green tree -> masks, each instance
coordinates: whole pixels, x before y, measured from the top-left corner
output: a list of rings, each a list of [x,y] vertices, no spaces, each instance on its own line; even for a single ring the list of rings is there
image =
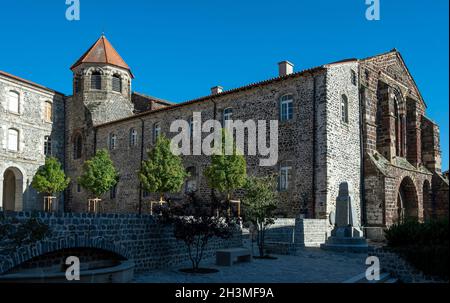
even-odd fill
[[[181,191],[183,185],[188,175],[183,165],[181,157],[173,154],[171,150],[170,140],[162,135],[158,137],[155,147],[148,152],[148,160],[143,161],[141,170],[139,174],[139,178],[144,189],[149,192],[158,193],[160,197],[160,201],[163,201],[164,193],[175,193]]]
[[[54,157],[51,157],[46,159],[44,166],[40,167],[33,179],[31,186],[40,193],[44,193],[48,196],[52,196],[65,190],[70,183],[70,179],[66,177],[65,173],[61,167],[61,163]]]
[[[78,183],[92,194],[94,198],[98,199],[105,193],[117,184],[119,176],[117,171],[109,155],[108,151],[104,150],[99,150],[94,157],[84,163],[83,168],[83,174],[78,179]]]
[[[226,202],[229,204],[233,192],[238,189],[244,186],[247,178],[246,163],[245,158],[237,149],[233,139],[232,141],[224,129],[222,132],[222,143],[220,149],[220,151],[211,156],[211,165],[206,169],[204,174],[207,179],[208,185],[219,192],[226,195]],[[228,150],[232,150],[231,154]]]
[[[276,179],[273,177],[264,177],[262,178],[252,177],[247,179],[245,187],[244,186],[245,194],[243,200],[243,208],[244,220],[253,224],[257,232],[257,241],[260,257],[264,257],[265,234],[268,227],[274,223],[275,217],[274,213],[277,207]]]

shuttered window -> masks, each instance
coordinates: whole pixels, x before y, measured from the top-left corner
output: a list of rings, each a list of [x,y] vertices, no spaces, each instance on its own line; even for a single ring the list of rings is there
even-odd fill
[[[18,93],[14,91],[10,91],[8,94],[8,110],[13,113],[19,113],[19,101],[20,97],[19,93]]]

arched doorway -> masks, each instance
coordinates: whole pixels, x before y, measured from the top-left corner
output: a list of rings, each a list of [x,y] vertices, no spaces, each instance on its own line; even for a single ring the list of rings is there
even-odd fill
[[[23,175],[19,169],[15,168],[8,168],[3,175],[3,182],[2,186],[3,190],[2,197],[2,209],[6,211],[21,211],[23,204]]]
[[[423,185],[423,198],[424,216],[426,220],[434,219],[436,211],[435,206],[432,199],[430,182],[426,179]]]
[[[418,220],[419,216],[418,209],[418,198],[416,189],[414,183],[410,177],[405,177],[402,181],[399,187],[397,198],[397,207],[398,222],[403,222],[406,220]]]

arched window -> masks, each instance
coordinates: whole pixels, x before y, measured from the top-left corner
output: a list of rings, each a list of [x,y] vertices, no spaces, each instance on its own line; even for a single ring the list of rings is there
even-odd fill
[[[101,84],[102,77],[100,72],[93,72],[91,76],[91,89],[96,90],[101,90],[102,88],[102,82]]]
[[[157,143],[156,142],[158,138],[161,134],[161,124],[158,122],[153,125],[153,143]]]
[[[8,150],[10,151],[17,152],[19,149],[19,131],[16,129],[12,129],[12,128],[8,130]]]
[[[20,94],[14,91],[9,91],[8,96],[8,108],[9,112],[16,113],[18,114],[20,111],[19,104],[20,104],[19,100],[20,100]]]
[[[77,134],[74,138],[74,144],[73,157],[76,161],[76,159],[80,159],[82,156],[83,140],[81,134]]]
[[[122,92],[122,81],[119,75],[113,75],[112,80],[112,90],[115,92]]]
[[[341,120],[343,123],[347,123],[349,122],[348,105],[348,99],[346,95],[342,95],[341,100]]]
[[[279,183],[278,185],[279,191],[288,191],[291,180],[291,174],[292,166],[290,161],[284,161],[280,163],[279,179]]]
[[[44,155],[47,156],[52,156],[52,140],[50,136],[45,136],[44,141]]]
[[[47,122],[53,122],[53,104],[51,102],[47,101],[46,101],[44,105],[44,121]]]
[[[223,112],[223,127],[226,127],[227,121],[232,121],[233,109],[231,108],[226,108]]]
[[[110,134],[109,139],[109,149],[111,150],[115,150],[117,147],[117,136],[114,134]]]
[[[283,121],[287,121],[293,119],[293,95],[289,94],[281,97],[280,102],[280,120]]]
[[[136,129],[132,128],[130,131],[129,137],[129,141],[130,147],[135,147],[137,144],[137,135],[138,137]]]

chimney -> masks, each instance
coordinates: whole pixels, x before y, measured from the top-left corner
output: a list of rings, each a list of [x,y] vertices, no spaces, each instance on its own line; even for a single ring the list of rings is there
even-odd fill
[[[216,87],[211,88],[211,93],[212,95],[216,95],[222,93],[223,91],[223,87],[219,86],[214,86]]]
[[[279,63],[279,76],[281,77],[289,75],[294,73],[294,64],[288,61],[283,61]]]

